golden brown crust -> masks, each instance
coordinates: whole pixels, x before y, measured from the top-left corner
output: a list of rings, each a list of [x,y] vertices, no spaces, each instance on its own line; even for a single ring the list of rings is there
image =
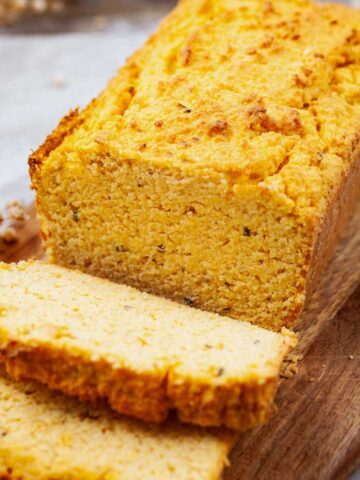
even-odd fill
[[[33,183],[33,188],[35,185],[35,179],[39,169],[44,161],[54,149],[60,146],[66,136],[70,134],[82,124],[83,120],[80,115],[79,109],[72,110],[60,120],[59,124],[52,133],[48,135],[44,143],[29,156],[29,171],[31,179]]]
[[[307,291],[306,300],[308,303],[315,288],[321,273],[334,251],[338,242],[344,235],[347,223],[353,214],[360,199],[360,143],[354,151],[353,158],[354,159],[351,163],[351,170],[347,176],[343,178],[341,183],[328,205],[327,211],[319,227],[314,245],[310,262],[310,269],[308,274],[306,287]]]
[[[262,382],[237,382],[221,385],[197,384],[195,389],[193,381],[179,382],[178,378],[172,378],[171,371],[164,376],[153,374],[141,374],[125,368],[115,369],[104,361],[86,361],[82,358],[40,347],[27,351],[13,341],[7,349],[3,350],[2,360],[5,364],[8,374],[15,380],[35,379],[47,385],[51,388],[85,400],[97,401],[101,398],[106,398],[113,409],[123,414],[133,416],[145,421],[156,422],[164,422],[172,409],[183,422],[204,426],[223,426],[236,430],[246,430],[266,421],[274,409],[274,397],[277,381],[275,377]]]
[[[168,387],[168,394],[171,399],[171,403],[181,421],[193,423],[204,427],[211,426],[223,426],[236,430],[246,430],[266,422],[275,409],[274,399],[277,382],[277,378],[270,378],[260,384],[252,382],[235,385],[218,386],[214,389],[205,384],[194,387],[189,381],[179,385],[169,382]]]

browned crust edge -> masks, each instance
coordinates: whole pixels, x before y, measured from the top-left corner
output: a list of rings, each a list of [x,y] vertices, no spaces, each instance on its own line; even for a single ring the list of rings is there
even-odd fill
[[[189,379],[182,378],[170,371],[163,373],[137,373],[125,367],[115,369],[104,360],[90,361],[60,350],[54,351],[45,347],[35,347],[30,349],[12,341],[10,346],[4,348],[1,353],[0,360],[4,362],[8,373],[15,380],[31,379],[37,380],[53,389],[62,391],[69,395],[92,401],[105,398],[113,409],[123,414],[135,417],[145,421],[164,422],[171,410],[175,411],[181,421],[197,425],[218,427],[223,426],[233,430],[246,430],[266,421],[275,408],[274,401],[277,383],[277,377],[266,378],[262,383],[252,382],[233,382],[226,385],[212,385],[202,382],[197,383]]]
[[[72,110],[60,120],[59,124],[52,133],[48,135],[44,143],[29,156],[28,164],[30,177],[32,181],[32,187],[33,189],[36,182],[36,178],[39,170],[44,161],[54,149],[60,146],[64,139],[82,124],[84,120],[81,116],[78,107],[77,109]]]
[[[310,259],[310,266],[307,277],[305,307],[309,302],[323,271],[335,250],[338,243],[346,232],[346,226],[356,209],[357,205],[360,200],[360,143],[354,145],[353,158],[350,171],[348,175],[344,176],[341,183],[332,198],[328,204],[327,211],[320,223],[316,232]],[[354,140],[359,142],[360,137]]]
[[[16,477],[12,475],[11,471],[8,473],[1,473],[0,471],[0,480],[23,480],[23,477],[16,476]]]

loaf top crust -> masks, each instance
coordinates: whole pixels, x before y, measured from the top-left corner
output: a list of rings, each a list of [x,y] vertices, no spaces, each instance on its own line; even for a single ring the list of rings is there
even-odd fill
[[[81,169],[86,162],[98,160],[100,169],[108,157],[124,161],[134,161],[208,178],[225,184],[234,192],[239,184],[254,184],[284,196],[298,212],[311,215],[315,209],[318,214],[327,206],[330,193],[336,190],[352,164],[360,140],[360,12],[340,5],[312,3],[306,0],[182,0],[147,43],[131,57],[102,93],[81,114],[73,113],[30,160],[32,173],[45,162],[45,167]]]
[[[225,431],[214,431],[181,425],[175,421],[169,421],[161,427],[127,419],[112,412],[100,404],[89,404],[51,392],[35,382],[15,382],[9,379],[0,366],[0,477],[4,479],[43,480],[65,479],[100,480],[142,479],[153,480],[164,479],[173,480],[218,480],[227,461],[227,455],[236,436]]]

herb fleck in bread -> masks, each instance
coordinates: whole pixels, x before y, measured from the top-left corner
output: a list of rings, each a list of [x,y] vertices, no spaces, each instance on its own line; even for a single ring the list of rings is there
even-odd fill
[[[207,310],[256,323],[277,330],[295,323],[360,194],[360,86],[360,12],[345,6],[313,3],[305,0],[183,0],[143,47],[131,57],[99,97],[80,113],[74,112],[63,120],[57,129],[30,159],[31,176],[49,256],[53,261],[121,282]]]
[[[11,376],[18,378],[33,378],[72,395],[93,399],[105,396],[115,410],[146,420],[159,422],[165,420],[170,410],[174,408],[181,420],[205,426],[225,426],[235,429],[246,429],[266,420],[273,409],[276,384],[282,359],[295,341],[293,335],[270,332],[250,324],[183,306],[130,288],[70,270],[40,263],[23,263],[10,265],[0,264],[0,354]]]
[[[121,417],[101,406],[90,405],[49,391],[43,386],[33,383],[14,383],[0,368],[0,478],[6,480],[145,480],[218,480],[227,461],[227,456],[235,436],[224,431],[218,432],[183,425],[171,420],[160,426],[146,424]]]

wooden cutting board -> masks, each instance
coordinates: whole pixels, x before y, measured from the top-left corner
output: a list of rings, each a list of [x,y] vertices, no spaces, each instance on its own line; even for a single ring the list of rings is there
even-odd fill
[[[224,480],[314,480],[346,479],[360,464],[360,250],[360,204],[358,209],[321,280],[315,293],[303,316],[300,329],[301,339],[296,354],[305,355],[298,365],[298,373],[291,378],[281,380],[277,399],[278,409],[268,424],[241,435],[231,457],[231,466],[225,471]],[[39,230],[34,208],[30,206],[27,222],[15,224],[18,234],[18,242],[0,253],[0,259],[10,262],[32,257],[39,258],[43,252],[38,234]]]

